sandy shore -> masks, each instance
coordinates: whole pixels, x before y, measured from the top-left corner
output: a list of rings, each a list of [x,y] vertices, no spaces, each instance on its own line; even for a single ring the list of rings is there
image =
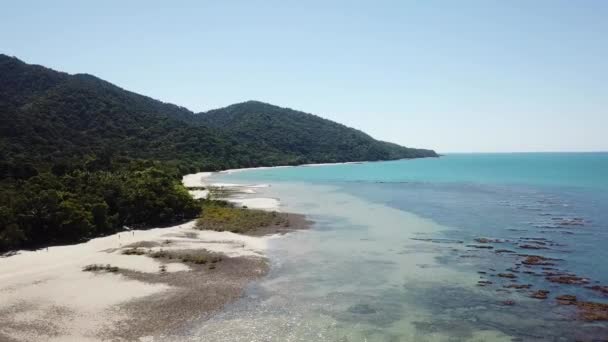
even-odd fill
[[[231,190],[230,196],[222,198],[238,206],[247,208],[274,211],[281,211],[280,206],[280,201],[274,198],[254,196],[257,192],[256,189],[268,187],[268,184],[250,184],[246,185],[240,184],[214,182],[208,179],[214,174],[209,172],[201,172],[184,176],[182,180],[183,184],[188,188],[191,195],[196,198],[206,198],[209,193],[209,190],[200,190],[200,188],[219,187]],[[231,170],[221,172],[241,171],[245,169]]]
[[[268,273],[268,265],[265,254],[269,241],[291,230],[306,228],[309,224],[302,215],[289,214],[290,227],[262,227],[246,235],[227,232],[203,231],[194,229],[194,221],[173,227],[130,231],[95,239],[76,245],[52,247],[35,251],[20,251],[15,255],[0,258],[0,341],[159,341],[165,336],[177,336],[190,324],[207,318],[226,304],[240,297],[247,283]],[[237,196],[230,201],[252,208],[278,210],[279,200],[252,197],[246,198]],[[210,173],[184,176],[184,185],[191,187],[208,186],[202,182]],[[195,255],[213,261],[198,263],[166,255]],[[116,267],[111,271],[82,271],[87,264]],[[255,195],[255,188],[265,185],[241,188],[242,194]],[[199,188],[194,196],[203,197],[208,194]],[[125,251],[137,252],[127,255]]]
[[[271,236],[247,236],[224,232],[193,230],[194,221],[179,226],[141,231],[126,232],[96,239],[77,245],[54,247],[37,251],[21,251],[16,255],[0,259],[0,341],[98,341],[107,339],[132,341],[149,334],[154,335],[187,323],[188,319],[198,319],[219,309],[226,303],[237,298],[248,282],[266,273],[267,267],[264,252]],[[214,267],[150,257],[149,254],[159,250],[170,251],[197,251],[221,256],[221,261],[214,263]],[[117,266],[118,272],[84,272],[83,267],[93,264]],[[126,255],[122,253],[133,246],[141,246],[142,255]]]
[[[207,198],[210,192],[206,189],[201,191],[201,188],[216,187],[221,187],[231,190],[232,194],[228,197],[222,198],[238,206],[256,209],[275,211],[281,211],[281,205],[279,199],[273,198],[254,196],[257,193],[256,188],[261,188],[268,187],[268,184],[241,184],[216,182],[209,179],[215,172],[199,172],[201,173],[190,174],[183,177],[182,181],[185,186],[190,189],[190,194],[195,198]],[[280,168],[309,167],[317,167],[341,165],[370,163],[368,162],[345,162],[343,163],[329,163],[307,164],[292,166],[279,166],[230,169],[217,172],[220,174],[227,174],[253,170],[260,170]]]
[[[165,336],[178,336],[188,325],[207,318],[226,304],[240,297],[247,283],[268,273],[268,265],[265,254],[269,241],[289,231],[306,228],[310,223],[301,215],[287,214],[291,227],[262,227],[245,235],[194,229],[194,221],[171,227],[125,232],[95,239],[80,244],[52,247],[35,251],[18,251],[16,255],[0,257],[0,341],[159,341]],[[238,205],[256,209],[279,210],[279,199],[256,197],[256,188],[269,186],[262,184],[245,186],[233,184],[210,184],[206,181],[213,173],[200,173],[184,176],[183,181],[195,198],[207,198],[209,185],[231,187],[235,191],[229,200]],[[199,263],[170,256],[188,254],[214,261]],[[111,271],[101,270],[91,272],[82,270],[89,265],[111,266]]]

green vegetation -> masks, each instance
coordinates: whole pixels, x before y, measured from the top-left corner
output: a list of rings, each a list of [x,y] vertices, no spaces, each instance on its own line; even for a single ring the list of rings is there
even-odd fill
[[[121,231],[125,225],[131,227],[141,227],[149,225],[164,225],[197,217],[200,211],[200,204],[193,199],[175,176],[151,166],[140,171],[123,170],[90,172],[78,169],[61,177],[50,173],[43,173],[25,180],[3,181],[0,193],[0,250],[79,242],[97,236],[105,235]]]
[[[88,272],[106,272],[115,273],[119,271],[119,268],[115,266],[111,266],[110,264],[105,265],[97,264],[90,264],[92,265],[88,265],[83,268],[83,271]]]
[[[260,228],[274,226],[280,226],[289,227],[289,221],[285,214],[260,210],[237,208],[223,204],[218,204],[214,201],[207,201],[203,207],[201,216],[196,223],[196,228],[203,230],[228,231],[236,233],[243,233]]]
[[[136,248],[131,248],[123,250],[121,254],[126,255],[145,255],[146,253],[146,251],[142,249],[138,248],[134,247]]]
[[[120,231],[125,225],[141,227],[168,224],[197,216],[200,208],[180,183],[180,177],[187,173],[246,167],[285,165],[308,163],[378,160],[436,156],[434,151],[413,149],[378,141],[361,132],[313,115],[252,101],[204,113],[196,114],[184,108],[130,92],[93,76],[85,74],[70,75],[40,66],[27,64],[15,58],[0,54],[0,178],[0,251],[76,242]]]
[[[253,142],[257,142],[266,153],[264,158],[268,158],[264,164],[277,165],[272,160],[276,158],[281,160],[278,164],[293,165],[312,163],[321,163],[386,160],[423,157],[437,157],[436,152],[429,150],[408,148],[387,142],[378,141],[362,132],[314,115],[255,101],[248,101],[197,115],[196,120],[210,127],[216,128],[226,132],[239,143],[243,144]]]
[[[176,251],[158,250],[160,251],[153,252],[149,254],[150,257],[158,259],[179,260],[184,263],[191,263],[199,265],[210,263],[216,263],[221,261],[223,259],[221,257],[208,252],[203,250],[187,251]]]

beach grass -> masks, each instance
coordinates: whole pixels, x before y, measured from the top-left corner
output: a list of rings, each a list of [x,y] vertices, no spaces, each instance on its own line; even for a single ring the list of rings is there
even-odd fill
[[[256,229],[274,226],[279,226],[288,227],[290,223],[287,215],[275,212],[242,208],[238,208],[214,201],[208,201],[203,206],[202,214],[196,223],[196,228],[202,230],[227,231],[235,233],[246,233]]]
[[[113,266],[109,264],[105,265],[99,264],[92,264],[85,266],[82,271],[89,272],[106,272],[115,273],[119,271],[119,267]]]
[[[223,259],[219,256],[208,252],[203,250],[195,251],[174,251],[161,250],[154,252],[150,253],[149,256],[156,259],[161,259],[178,260],[184,263],[191,263],[199,265],[210,263],[216,263],[221,261]]]

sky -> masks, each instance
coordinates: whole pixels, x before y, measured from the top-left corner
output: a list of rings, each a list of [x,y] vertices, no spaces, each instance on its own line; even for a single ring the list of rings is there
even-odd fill
[[[254,1],[65,1],[23,1],[5,1],[0,12],[0,52],[61,71],[92,74],[127,89],[198,112],[249,100],[257,100],[308,112],[363,130],[374,137],[412,147],[432,148],[440,152],[608,151],[608,1],[515,0],[405,1]]]

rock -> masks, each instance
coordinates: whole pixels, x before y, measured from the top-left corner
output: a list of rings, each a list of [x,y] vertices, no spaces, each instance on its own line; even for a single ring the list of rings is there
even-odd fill
[[[496,252],[494,253],[514,253],[516,252],[511,250],[505,249],[499,249],[494,251]]]
[[[527,289],[532,287],[532,285],[530,284],[509,284],[504,286],[506,288],[523,289]]]
[[[545,257],[534,255],[528,255],[530,256],[526,256],[522,263],[526,265],[537,265],[552,266],[555,264],[550,262],[550,260],[554,260]]]
[[[358,304],[351,306],[348,310],[349,312],[357,314],[373,314],[377,312],[377,311],[367,304]]]
[[[532,249],[536,250],[543,249],[548,249],[547,247],[535,245],[525,244],[521,245],[520,245],[517,247],[524,249]]]
[[[593,286],[587,287],[590,289],[601,293],[605,295],[608,295],[608,286],[595,285]]]
[[[547,296],[550,291],[546,290],[540,290],[533,292],[530,297],[538,299],[547,299]]]
[[[589,280],[585,278],[580,277],[573,275],[564,275],[560,276],[551,276],[544,278],[551,282],[562,284],[580,285],[589,283]]]
[[[540,237],[535,238],[531,237],[521,237],[518,239],[523,240],[525,240],[537,243],[544,243],[545,241],[549,241],[548,239]]]
[[[585,222],[583,218],[576,217],[569,219],[565,218],[561,219],[560,218],[556,218],[558,222],[558,225],[563,226],[584,226],[585,224]]]
[[[488,245],[466,245],[466,247],[468,247],[480,249],[492,249],[495,247]]]
[[[576,304],[579,311],[579,317],[587,321],[608,321],[608,304],[592,302],[577,302]]]
[[[499,273],[497,276],[499,277],[506,278],[510,279],[517,278],[517,276],[511,273]]]
[[[509,306],[511,306],[515,304],[516,303],[512,300],[504,300],[506,301],[502,301],[502,305]]]
[[[563,305],[572,305],[576,303],[577,299],[577,297],[573,295],[561,295],[556,297],[558,304]]]
[[[482,244],[489,243],[501,243],[505,242],[499,239],[495,239],[481,238],[477,238],[473,240],[477,242],[478,243],[484,243]]]
[[[478,281],[477,285],[480,286],[485,286],[493,284],[493,282],[486,280],[482,280]]]

